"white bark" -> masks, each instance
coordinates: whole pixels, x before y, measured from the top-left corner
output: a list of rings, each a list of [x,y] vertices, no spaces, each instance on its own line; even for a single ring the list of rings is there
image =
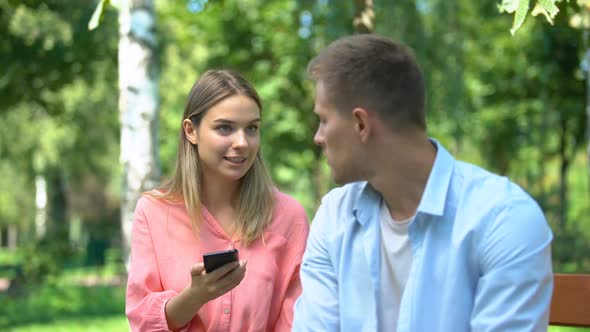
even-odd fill
[[[45,177],[38,175],[35,178],[35,202],[36,206],[35,227],[35,234],[38,240],[45,236],[47,228],[47,203],[48,199],[47,192],[47,186]]]
[[[158,86],[157,47],[155,31],[155,14],[153,0],[126,0],[121,3],[119,19],[120,28],[119,53],[119,83],[120,95],[119,99],[121,134],[121,158],[123,182],[121,214],[121,220],[123,239],[123,254],[127,261],[130,247],[130,237],[135,205],[142,192],[153,188],[158,180],[160,174],[157,150],[157,125],[159,109]]]
[[[11,251],[16,251],[18,242],[18,230],[16,225],[9,225],[8,227],[7,242],[7,248]]]

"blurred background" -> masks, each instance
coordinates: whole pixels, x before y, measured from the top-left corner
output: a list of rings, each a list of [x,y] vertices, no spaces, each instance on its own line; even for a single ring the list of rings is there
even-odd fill
[[[0,0],[0,314],[0,331],[129,331],[124,311],[128,233],[135,202],[140,193],[169,178],[173,170],[179,129],[186,95],[200,74],[210,68],[235,68],[253,83],[263,99],[262,150],[278,187],[303,203],[311,219],[320,199],[333,185],[320,150],[312,142],[317,120],[313,113],[313,89],[305,74],[306,63],[334,38],[359,32],[376,31],[412,46],[427,78],[429,131],[458,158],[507,176],[527,190],[540,203],[554,233],[553,256],[555,272],[590,273],[590,236],[589,89],[588,0],[559,2],[560,11],[550,25],[545,18],[529,16],[513,37],[510,32],[514,17],[499,11],[500,0],[405,0],[389,1],[347,0],[203,0],[107,1],[79,0],[24,1]]]

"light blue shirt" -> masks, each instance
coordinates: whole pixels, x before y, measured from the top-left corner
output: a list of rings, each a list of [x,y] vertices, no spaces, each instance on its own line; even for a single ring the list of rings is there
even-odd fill
[[[534,200],[518,186],[507,179],[488,172],[476,166],[455,160],[438,142],[432,141],[439,149],[415,218],[408,228],[413,254],[413,262],[401,302],[397,325],[397,332],[422,331],[434,332],[485,331],[546,331],[553,284],[550,246],[553,236],[541,210]],[[295,306],[293,331],[338,331],[365,332],[388,331],[387,327],[378,325],[380,287],[381,239],[379,216],[380,195],[367,182],[355,182],[333,190],[324,197],[313,221],[300,273],[303,291]]]

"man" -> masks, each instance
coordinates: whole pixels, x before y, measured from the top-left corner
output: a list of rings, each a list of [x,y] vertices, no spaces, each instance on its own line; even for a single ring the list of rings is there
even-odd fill
[[[310,62],[308,70],[316,84],[315,111],[321,123],[313,140],[323,148],[335,182],[346,185],[333,190],[324,197],[313,221],[301,271],[303,291],[296,304],[293,331],[429,331],[543,331],[547,329],[549,307],[552,291],[552,275],[550,246],[552,235],[540,208],[522,189],[504,177],[492,174],[476,166],[455,160],[441,144],[427,137],[425,115],[425,92],[423,76],[409,49],[386,38],[375,35],[355,35],[335,41]]]

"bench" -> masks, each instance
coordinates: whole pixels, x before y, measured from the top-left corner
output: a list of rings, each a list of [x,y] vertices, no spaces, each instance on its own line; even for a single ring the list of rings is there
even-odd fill
[[[557,326],[590,327],[590,274],[554,274],[554,288],[551,303],[549,324]]]

